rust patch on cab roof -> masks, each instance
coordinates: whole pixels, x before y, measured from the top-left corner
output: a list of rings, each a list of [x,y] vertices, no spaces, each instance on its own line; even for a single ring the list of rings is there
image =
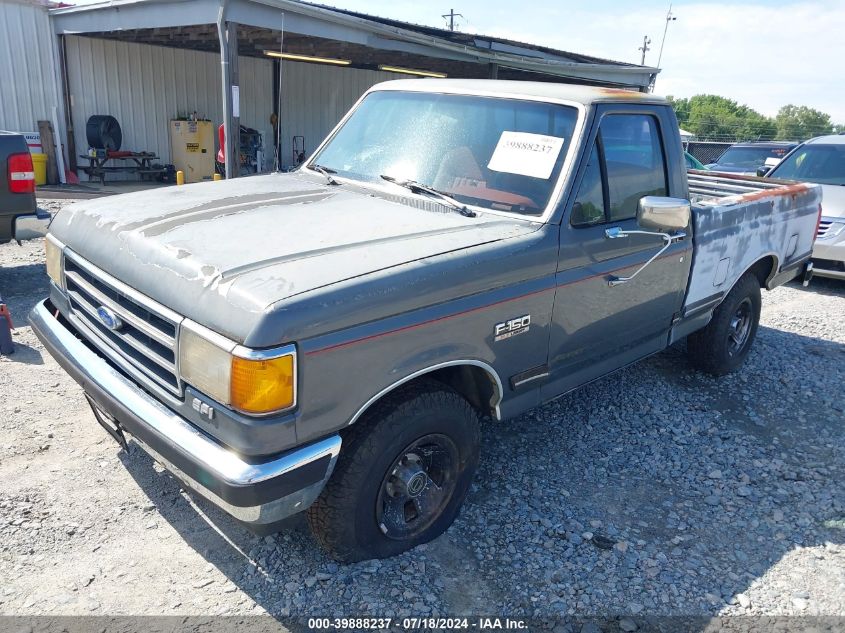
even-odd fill
[[[653,96],[648,93],[645,93],[637,91],[618,88],[605,88],[603,87],[598,89],[599,93],[609,96],[632,97],[641,99]]]

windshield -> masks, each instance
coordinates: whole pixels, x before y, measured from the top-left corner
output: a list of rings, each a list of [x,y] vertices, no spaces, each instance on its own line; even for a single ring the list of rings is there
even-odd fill
[[[770,177],[806,181],[822,184],[845,185],[845,144],[837,145],[812,144],[803,146],[791,154],[774,170],[770,173]]]
[[[465,204],[503,211],[540,215],[548,203],[573,135],[578,115],[576,108],[561,105],[512,99],[395,91],[377,91],[368,95],[312,162],[349,179],[383,184],[382,174],[403,181],[411,180],[438,190]]]
[[[767,158],[782,159],[791,148],[785,147],[730,147],[717,159],[716,163],[723,166],[744,167],[755,169],[764,164]]]

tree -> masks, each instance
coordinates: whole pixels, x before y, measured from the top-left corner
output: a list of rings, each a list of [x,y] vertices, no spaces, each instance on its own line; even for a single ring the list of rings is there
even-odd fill
[[[777,127],[777,140],[802,141],[812,137],[833,133],[834,128],[832,124],[830,115],[806,106],[797,106],[791,104],[781,107],[775,119]]]
[[[745,105],[740,105],[736,101],[716,95],[705,95],[678,99],[667,97],[675,110],[681,127],[695,134],[699,139],[719,141],[756,140],[771,140],[777,133],[776,122]]]

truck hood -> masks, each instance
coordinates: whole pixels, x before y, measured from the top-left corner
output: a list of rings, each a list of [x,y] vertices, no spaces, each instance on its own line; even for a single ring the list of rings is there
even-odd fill
[[[275,174],[132,193],[71,205],[57,215],[50,232],[78,254],[120,280],[175,311],[236,340],[243,341],[265,311],[279,301],[349,279],[451,251],[513,237],[536,230],[537,223],[485,213],[470,219],[436,204],[405,198],[405,203],[349,185],[329,186],[307,174]]]

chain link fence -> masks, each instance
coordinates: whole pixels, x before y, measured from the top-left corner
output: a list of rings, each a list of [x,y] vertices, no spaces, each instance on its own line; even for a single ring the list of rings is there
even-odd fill
[[[705,165],[715,162],[718,157],[729,147],[734,143],[727,142],[695,141],[689,141],[686,145],[686,151],[688,152],[698,160]]]

